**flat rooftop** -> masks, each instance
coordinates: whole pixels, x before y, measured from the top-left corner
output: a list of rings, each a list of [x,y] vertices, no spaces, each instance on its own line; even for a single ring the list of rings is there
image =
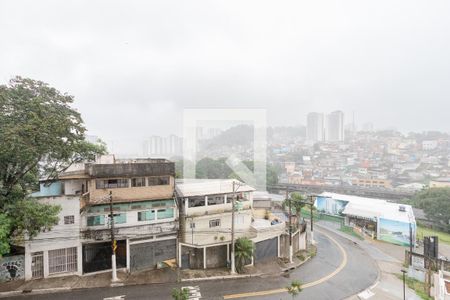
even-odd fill
[[[233,193],[233,181],[235,184],[236,192],[252,192],[256,190],[252,187],[235,179],[183,179],[179,180],[176,180],[175,188],[177,192],[181,197],[198,196],[220,194],[228,194]]]

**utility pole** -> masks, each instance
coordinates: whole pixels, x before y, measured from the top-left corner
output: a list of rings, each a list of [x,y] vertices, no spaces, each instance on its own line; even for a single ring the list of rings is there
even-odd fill
[[[409,221],[409,227],[410,243],[410,259],[409,264],[412,265],[412,261],[413,245],[412,228],[411,221]]]
[[[313,197],[314,196],[310,195],[310,221],[311,237],[311,243],[314,244],[313,225],[313,206],[314,204]]]
[[[406,299],[405,286],[405,276],[406,270],[402,269],[401,271],[403,275],[402,274],[403,282],[403,298],[404,300]]]
[[[117,282],[118,280],[117,276],[116,259],[116,253],[117,243],[115,239],[114,232],[114,221],[113,206],[112,197],[112,193],[110,190],[109,194],[110,214],[110,221],[111,237],[112,257],[112,282]]]
[[[233,179],[232,186],[233,193],[232,202],[232,215],[231,234],[231,240],[232,244],[231,255],[231,269],[230,273],[233,274],[237,273],[236,272],[235,265],[235,241],[234,237],[235,225],[234,226],[235,220],[235,203],[236,193],[235,182]]]
[[[292,263],[293,261],[293,255],[292,236],[292,212],[291,199],[289,196],[289,187],[287,187],[286,190],[286,200],[288,200],[289,208],[289,262]]]
[[[193,246],[194,231],[195,223],[193,221],[193,217],[191,217],[190,225],[191,231],[191,243]]]

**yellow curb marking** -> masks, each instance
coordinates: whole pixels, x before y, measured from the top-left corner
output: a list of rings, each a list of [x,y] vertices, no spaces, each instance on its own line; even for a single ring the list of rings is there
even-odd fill
[[[333,238],[327,234],[322,231],[315,229],[320,232],[327,237],[337,246],[341,253],[343,258],[341,264],[334,271],[327,275],[317,280],[301,285],[302,289],[312,287],[320,284],[330,279],[336,275],[346,266],[347,262],[347,254],[343,247]],[[278,289],[275,289],[263,291],[252,292],[242,293],[236,294],[224,295],[223,299],[234,299],[248,297],[262,296],[280,293],[287,292],[287,288],[282,288]]]

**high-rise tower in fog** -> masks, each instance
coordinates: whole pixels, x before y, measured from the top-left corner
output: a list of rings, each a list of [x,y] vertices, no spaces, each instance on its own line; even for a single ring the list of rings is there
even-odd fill
[[[182,138],[175,135],[170,135],[166,137],[156,136],[152,136],[143,142],[143,155],[146,156],[162,157],[169,158],[175,156],[182,155]]]
[[[325,137],[327,141],[343,141],[344,139],[344,113],[341,111],[335,111],[327,115],[326,120],[326,128]]]
[[[323,113],[312,112],[307,115],[307,139],[311,141],[323,141],[324,139],[324,117]]]

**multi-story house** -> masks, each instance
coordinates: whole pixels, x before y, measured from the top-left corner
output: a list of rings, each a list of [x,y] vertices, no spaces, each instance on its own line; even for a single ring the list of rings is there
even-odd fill
[[[232,238],[232,200],[235,195],[234,238],[247,237],[255,243],[255,253],[251,263],[260,261],[267,258],[275,258],[281,256],[280,246],[284,240],[280,241],[281,236],[286,234],[285,222],[277,219],[265,220],[256,216],[253,209],[253,193],[255,189],[236,180],[185,180],[176,183],[176,192],[180,206],[180,238],[178,254],[178,260],[180,268],[189,268],[193,269],[225,267],[230,262]]]
[[[177,228],[177,211],[174,197],[175,173],[174,163],[161,159],[129,160],[115,160],[113,156],[107,156],[94,163],[77,165],[59,175],[58,181],[48,185],[42,183],[40,192],[32,196],[39,197],[38,201],[57,204],[62,207],[59,223],[50,231],[41,233],[35,238],[25,242],[25,252],[26,278],[71,274],[83,274],[107,270],[111,269],[112,244],[111,239],[111,217],[114,221],[114,235],[117,242],[116,255],[116,267],[132,271],[155,267],[176,259]]]

